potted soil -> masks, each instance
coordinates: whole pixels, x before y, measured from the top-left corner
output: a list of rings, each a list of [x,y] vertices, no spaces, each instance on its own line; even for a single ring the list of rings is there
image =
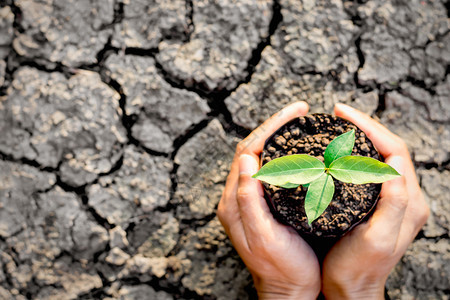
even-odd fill
[[[292,227],[315,248],[320,248],[325,253],[334,242],[368,217],[376,205],[381,188],[381,183],[354,184],[334,180],[334,193],[328,207],[313,221],[309,220],[305,211],[305,201],[309,185],[295,185],[282,187],[270,184],[261,179],[264,185],[265,197],[276,219],[280,222]],[[351,131],[354,137],[353,143],[350,149],[351,155],[369,157],[378,160],[382,160],[382,158],[366,135],[352,123],[338,117],[327,114],[314,114],[297,118],[287,123],[277,130],[266,142],[260,158],[262,166],[278,158],[286,156],[299,156],[295,154],[307,154],[318,159],[323,162],[326,148],[335,138]]]

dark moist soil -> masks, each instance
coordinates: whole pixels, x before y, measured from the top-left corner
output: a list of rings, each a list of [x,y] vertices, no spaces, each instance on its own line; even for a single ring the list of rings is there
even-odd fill
[[[328,237],[332,238],[341,236],[366,217],[377,202],[378,196],[381,189],[381,184],[366,184],[362,185],[350,184],[335,180],[335,194],[329,206],[321,216],[310,225],[308,225],[304,207],[304,202],[307,189],[301,186],[295,189],[285,189],[264,183],[266,199],[271,206],[275,216],[279,221],[296,229],[300,234],[323,238]],[[264,150],[261,154],[262,165],[273,159],[287,155],[296,154],[309,154],[323,161],[323,154],[328,144],[336,137],[354,128],[356,140],[352,155],[366,156],[381,160],[380,156],[367,136],[352,123],[335,116],[324,114],[315,114],[298,118],[284,125],[267,140]]]

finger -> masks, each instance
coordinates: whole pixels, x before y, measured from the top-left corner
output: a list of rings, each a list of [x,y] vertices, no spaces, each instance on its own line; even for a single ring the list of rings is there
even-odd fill
[[[345,119],[353,123],[361,129],[368,137],[383,157],[387,157],[393,155],[404,155],[406,149],[402,149],[403,143],[400,138],[391,132],[384,126],[367,115],[345,104],[339,103],[335,105],[335,115]]]
[[[430,209],[424,198],[420,188],[417,192],[413,194],[410,193],[411,197],[409,200],[408,204],[403,221],[398,244],[398,250],[402,255],[406,250],[407,248],[414,239],[420,230],[426,222],[430,214]]]
[[[239,211],[239,209],[237,205],[237,201],[224,201],[226,196],[224,192],[219,202],[217,210],[217,214],[218,218],[228,235],[230,235],[230,228],[231,224],[240,223],[241,223]]]
[[[252,156],[244,154],[239,157],[239,182],[237,194],[237,200],[240,214],[246,238],[250,249],[264,240],[262,235],[270,236],[270,232],[266,232],[270,229],[271,224],[273,227],[274,220],[269,208],[264,198],[264,194],[261,183],[256,179],[250,177],[258,171],[258,163]]]
[[[391,132],[385,127],[371,118],[371,117],[347,105],[338,103],[335,107],[335,114],[338,116],[348,120],[358,126],[362,130],[363,130],[383,157],[387,158],[390,156],[402,156],[404,159],[405,176],[408,190],[410,195],[416,195],[421,192],[415,173],[414,166],[412,162],[407,148],[403,141],[396,135]]]
[[[383,183],[378,204],[374,213],[370,220],[367,234],[378,241],[379,241],[381,247],[387,247],[386,251],[394,251],[396,246],[408,203],[408,194],[405,176],[400,177]],[[405,163],[403,157],[397,156],[389,157],[386,162],[401,174],[405,173]]]
[[[239,210],[238,205],[236,200],[232,201],[224,201],[225,192],[219,203],[217,211],[217,215],[223,227],[231,242],[235,248],[239,253],[244,253],[249,251],[249,250]]]
[[[403,222],[399,236],[396,250],[400,256],[404,254],[409,246],[413,241],[425,223],[428,218],[430,213],[428,205],[424,201],[415,207],[417,208],[411,210],[407,209]]]
[[[307,114],[309,107],[307,103],[303,101],[292,103],[273,115],[267,120],[257,128],[248,135],[241,143],[238,155],[245,153],[253,153],[259,155],[263,148],[266,140],[278,129],[283,125],[289,121],[297,117]]]
[[[238,204],[237,199],[238,180],[239,174],[239,157],[233,160],[232,166],[229,174],[227,178],[225,188],[221,199],[219,203],[219,207],[223,205],[223,215],[226,215],[233,219],[230,223],[235,221],[236,217],[232,217],[238,215],[240,219]],[[252,154],[246,154],[252,156],[255,161],[259,162],[259,156]]]
[[[259,161],[259,156],[264,146],[266,140],[280,127],[291,120],[307,113],[309,108],[307,103],[303,101],[296,102],[287,106],[272,116],[256,129],[238,145],[233,161],[231,165],[230,172],[227,178],[225,192],[230,195],[224,198],[225,202],[229,199],[235,199],[236,195],[239,172],[239,167],[238,160],[240,155],[245,153],[253,156]]]

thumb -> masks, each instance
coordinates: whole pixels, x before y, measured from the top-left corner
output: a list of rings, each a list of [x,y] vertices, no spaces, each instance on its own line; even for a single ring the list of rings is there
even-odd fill
[[[373,216],[371,222],[373,225],[371,229],[373,234],[386,241],[392,240],[392,241],[397,239],[406,209],[408,202],[408,196],[405,177],[402,174],[402,176],[383,183],[380,194],[380,198]],[[387,159],[385,162],[395,169],[401,174],[404,173],[405,167],[403,158],[399,156],[394,156]]]
[[[251,155],[247,154],[242,154],[239,158],[239,168],[238,191],[238,196],[243,194],[247,195],[253,193],[249,191],[256,191],[261,196],[265,195],[264,194],[262,187],[258,180],[251,177],[258,171],[258,160]]]
[[[381,198],[387,198],[390,200],[382,202],[389,202],[390,208],[393,209],[398,208],[396,209],[402,210],[406,207],[408,198],[407,195],[406,182],[404,174],[405,172],[405,165],[403,157],[399,156],[389,157],[386,161],[386,163],[396,170],[401,176],[401,177],[388,181],[383,184],[382,189],[380,195]]]
[[[239,181],[237,193],[237,201],[242,222],[246,236],[249,245],[258,244],[262,232],[267,232],[271,230],[274,220],[271,214],[264,197],[264,192],[261,184],[258,180],[250,177],[257,172],[258,168],[257,160],[252,155],[242,154],[239,158]]]

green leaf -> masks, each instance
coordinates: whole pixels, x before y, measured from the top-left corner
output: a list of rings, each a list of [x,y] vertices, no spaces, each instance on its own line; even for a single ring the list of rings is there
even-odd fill
[[[273,160],[260,167],[262,168],[252,177],[261,180],[273,185],[282,186],[288,183],[303,184],[308,183],[318,178],[325,170],[325,165],[321,161],[314,157],[304,154],[295,154],[281,157]]]
[[[305,201],[305,210],[308,220],[308,224],[310,224],[322,214],[328,206],[331,201],[332,200],[335,188],[333,178],[328,174],[324,173],[323,175],[316,180],[310,183],[306,196]]]
[[[279,186],[286,189],[296,188],[300,185],[299,184],[291,183],[289,182],[287,183]]]
[[[381,183],[395,178],[401,175],[394,169],[388,165],[370,157],[356,156],[345,156],[336,160],[331,164],[328,172],[335,178],[343,182],[356,184],[375,183]]]
[[[351,155],[355,142],[355,131],[353,128],[352,130],[340,135],[331,141],[327,147],[324,153],[324,161],[326,168],[335,160],[341,157]]]
[[[310,184],[311,183],[306,183],[308,184],[302,184],[303,187],[308,188]]]

